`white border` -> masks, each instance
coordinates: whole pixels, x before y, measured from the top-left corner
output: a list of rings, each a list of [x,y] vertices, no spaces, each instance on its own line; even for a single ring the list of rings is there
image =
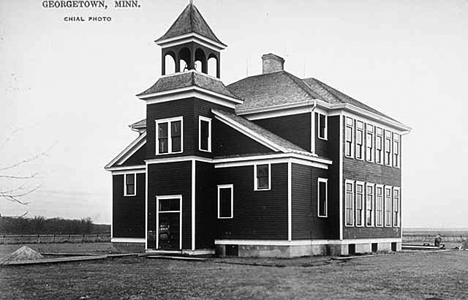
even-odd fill
[[[124,175],[124,197],[132,197],[137,196],[137,173],[133,172],[129,172],[129,173],[122,174]],[[127,192],[127,188],[126,179],[128,175],[134,175],[134,194],[128,194]]]
[[[217,185],[217,215],[218,219],[233,219],[234,215],[234,205],[233,207],[234,201],[234,185],[232,184],[223,184],[221,185]],[[220,189],[224,189],[227,188],[231,189],[231,216],[229,217],[221,217],[220,214]]]
[[[185,34],[170,38],[154,41],[164,49],[170,47],[187,43],[192,42],[196,42],[210,49],[218,51],[226,48],[226,45],[212,40],[205,37],[195,32]]]
[[[196,162],[197,161],[193,160],[192,161],[191,168],[192,166],[191,175],[192,175],[191,182],[191,208],[192,212],[191,229],[192,239],[191,246],[192,250],[195,250],[196,246],[195,240],[196,236]]]
[[[361,181],[355,181],[354,193],[355,207],[355,226],[358,227],[365,227],[366,222],[365,217],[365,208],[366,210],[365,201],[365,183]],[[357,224],[357,218],[358,214],[357,205],[357,195],[358,195],[357,191],[357,187],[358,185],[362,187],[362,196],[361,200],[362,200],[361,206],[362,206],[361,216],[362,224],[360,225]]]
[[[211,154],[212,148],[212,119],[207,117],[201,116],[199,116],[199,120],[198,125],[199,125],[198,132],[199,130],[198,138],[199,136],[198,143],[198,147],[199,151],[206,152],[210,152]],[[208,122],[208,148],[207,150],[201,149],[201,138],[202,140],[201,131],[201,125],[202,121]]]
[[[221,239],[215,240],[215,245],[241,245],[264,246],[292,246],[315,245],[341,245],[354,244],[373,243],[378,242],[383,243],[398,242],[402,242],[402,238],[375,238],[371,239],[353,239],[331,240],[296,240],[292,241],[280,240],[237,240]]]
[[[345,182],[345,186],[344,193],[345,191],[344,199],[345,203],[344,207],[345,219],[345,227],[354,227],[355,223],[354,216],[355,218],[355,189],[354,182],[355,181],[346,179]],[[347,210],[346,201],[347,191],[346,186],[347,184],[351,184],[352,188],[352,193],[351,193],[353,198],[351,201],[351,205],[352,217],[353,219],[351,221],[352,224],[348,225],[347,222],[346,215],[347,217]]]
[[[179,229],[179,241],[180,251],[182,248],[182,229],[183,231],[182,224],[182,195],[164,195],[162,196],[156,196],[156,249],[159,249],[159,214],[162,213],[179,213],[179,219],[180,217],[179,224],[180,228]],[[167,199],[179,199],[179,211],[171,211],[159,212],[159,200],[164,200]]]
[[[318,178],[317,185],[317,216],[321,218],[325,218],[328,217],[328,179],[324,178]],[[323,182],[325,183],[325,213],[324,215],[320,215],[320,183]]]
[[[158,155],[179,154],[184,152],[184,124],[182,115],[177,117],[169,118],[155,120],[155,130],[156,138],[155,143],[156,149],[155,154]],[[181,123],[181,137],[180,135],[181,142],[181,150],[176,152],[172,151],[172,139],[171,130],[172,126],[171,125],[172,122],[176,122],[178,121],[182,122]],[[167,136],[168,142],[168,152],[164,153],[159,153],[159,134],[158,125],[163,123],[167,123],[168,127],[168,138]]]
[[[257,163],[253,165],[254,169],[254,191],[270,191],[271,189],[271,164],[269,163]],[[258,188],[257,171],[258,166],[264,166],[262,165],[267,165],[268,169],[268,188],[264,188],[260,189]]]
[[[288,241],[292,241],[292,162],[288,160],[288,213]]]
[[[339,116],[339,185],[339,236],[340,240],[343,240],[344,222],[344,196],[343,198],[344,192],[343,170],[344,160],[343,156],[344,140],[344,116],[340,114]]]
[[[111,238],[111,242],[114,243],[139,243],[143,244],[145,243],[145,239],[143,238]]]

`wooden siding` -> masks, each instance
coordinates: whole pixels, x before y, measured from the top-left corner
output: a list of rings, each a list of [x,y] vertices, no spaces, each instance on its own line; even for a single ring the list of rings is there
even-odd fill
[[[214,137],[213,149],[216,156],[224,156],[237,155],[250,154],[269,153],[273,153],[274,151],[267,147],[257,142],[238,131],[227,125],[218,120],[213,120],[212,124],[214,131],[213,137]]]
[[[329,178],[328,185],[328,217],[330,221],[328,231],[329,229],[330,239],[339,239],[340,235],[340,195],[339,191],[340,187],[340,152],[339,154],[340,146],[339,136],[340,130],[340,116],[334,116],[332,117],[328,117],[328,157],[334,162],[329,166],[328,173]]]
[[[113,175],[113,193],[112,216],[112,236],[118,238],[144,238],[145,236],[145,174],[137,174],[136,181],[136,196],[124,196],[124,175]]]
[[[288,116],[286,116],[264,119],[256,120],[252,121],[259,125],[285,139],[299,146],[308,151],[312,150],[311,149],[311,117],[310,113],[305,113]]]
[[[138,150],[122,164],[119,166],[128,166],[145,165],[146,151],[146,146],[144,145]]]
[[[321,156],[326,157],[330,157],[330,155],[328,151],[328,144],[331,139],[339,139],[339,131],[332,132],[329,128],[330,124],[326,124],[328,125],[326,129],[327,131],[327,140],[326,140],[319,138],[319,114],[315,112],[315,153]],[[330,117],[326,117],[328,118],[328,122],[330,121]]]
[[[164,163],[148,165],[148,248],[155,248],[155,240],[149,237],[156,235],[156,196],[175,195],[182,195],[182,249],[191,249],[191,164],[191,160],[186,162]]]
[[[247,166],[215,169],[215,174],[216,184],[234,184],[234,207],[232,219],[218,219],[216,228],[217,232],[216,239],[247,239],[280,240],[287,240],[288,236],[288,220],[287,215],[288,207],[287,164],[271,164],[271,190],[267,191],[254,191],[254,166]]]
[[[328,179],[328,171],[326,170],[296,164],[292,164],[292,235],[293,240],[312,239],[331,239],[333,236],[332,228],[333,222],[337,221],[333,218],[325,217],[318,217],[318,202],[317,198],[318,186],[318,178],[324,178]],[[330,208],[330,202],[327,207]]]
[[[196,162],[196,208],[195,207],[196,215],[196,224],[195,228],[196,230],[195,234],[196,238],[196,249],[214,248],[214,240],[216,224],[217,210],[216,212],[217,204],[217,193],[216,186],[214,182],[214,168],[212,164]]]

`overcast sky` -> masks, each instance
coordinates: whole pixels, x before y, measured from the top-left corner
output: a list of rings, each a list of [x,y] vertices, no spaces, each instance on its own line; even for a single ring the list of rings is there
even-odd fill
[[[272,52],[285,58],[285,70],[300,77],[314,77],[412,127],[412,132],[403,138],[402,168],[403,224],[408,227],[468,227],[468,197],[464,185],[468,183],[468,99],[466,89],[468,78],[468,6],[467,0],[375,1],[354,0],[350,1],[259,1],[196,0],[195,4],[220,40],[229,46],[221,55],[222,80],[226,84],[261,72],[261,55]],[[145,117],[145,103],[134,96],[155,83],[160,75],[160,48],[153,41],[163,35],[187,4],[188,0],[139,0],[140,8],[115,9],[112,1],[106,0],[109,9],[44,9],[39,0],[0,0],[0,168],[41,153],[48,154],[15,170],[15,174],[23,176],[38,172],[37,178],[27,183],[32,187],[40,185],[40,189],[22,199],[31,203],[27,206],[15,205],[0,199],[0,214],[5,215],[18,215],[28,211],[28,216],[76,218],[90,217],[97,223],[111,223],[111,175],[102,168],[138,135],[126,126]],[[105,16],[113,18],[110,22],[65,22],[65,16]],[[18,183],[0,178],[3,188]]]

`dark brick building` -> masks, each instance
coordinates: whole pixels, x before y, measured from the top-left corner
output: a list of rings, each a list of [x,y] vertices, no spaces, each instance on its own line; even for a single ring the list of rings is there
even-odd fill
[[[155,42],[162,47],[162,75],[155,84],[137,96],[147,104],[146,118],[131,125],[131,129],[139,132],[139,137],[106,166],[113,176],[112,242],[119,246],[135,247],[143,251],[173,251],[187,253],[212,253],[216,250],[222,255],[290,257],[308,255],[341,254],[382,251],[398,251],[401,247],[401,170],[402,136],[410,131],[409,127],[358,101],[314,78],[301,79],[284,70],[284,59],[274,54],[262,55],[263,73],[245,78],[227,86],[220,80],[220,53],[226,46],[216,36],[193,4],[189,4],[166,33]]]

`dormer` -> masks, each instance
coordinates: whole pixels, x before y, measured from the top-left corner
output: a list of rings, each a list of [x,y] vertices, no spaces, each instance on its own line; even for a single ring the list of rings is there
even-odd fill
[[[195,70],[205,74],[208,74],[214,77],[220,78],[220,51],[227,47],[218,39],[193,3],[190,3],[179,16],[166,33],[160,38],[154,41],[162,47],[161,57],[162,67],[162,75],[173,73],[178,73],[186,71]]]

